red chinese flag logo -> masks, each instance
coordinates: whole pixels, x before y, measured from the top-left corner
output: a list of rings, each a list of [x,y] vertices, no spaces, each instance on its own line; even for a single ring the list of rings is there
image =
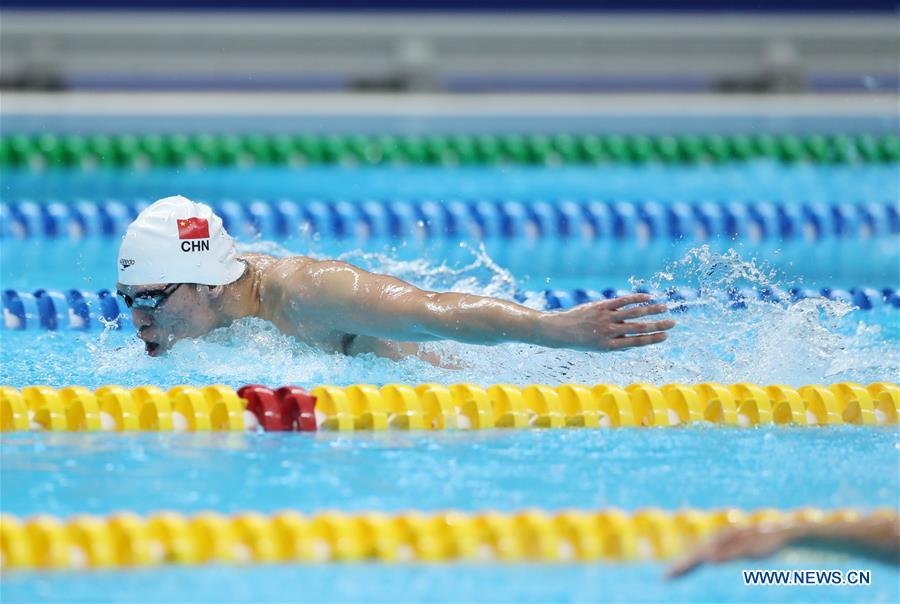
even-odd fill
[[[209,231],[208,220],[201,218],[188,218],[177,220],[179,235],[179,239],[183,240],[188,239],[194,239],[209,238]]]

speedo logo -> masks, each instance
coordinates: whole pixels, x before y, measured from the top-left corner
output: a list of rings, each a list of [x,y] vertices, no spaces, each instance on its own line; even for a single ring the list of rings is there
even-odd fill
[[[119,259],[120,265],[123,270],[135,264],[135,260],[131,259]]]
[[[209,251],[209,233],[208,220],[201,218],[189,218],[185,219],[179,219],[177,222],[179,237],[181,241],[181,250],[184,252],[196,252]]]

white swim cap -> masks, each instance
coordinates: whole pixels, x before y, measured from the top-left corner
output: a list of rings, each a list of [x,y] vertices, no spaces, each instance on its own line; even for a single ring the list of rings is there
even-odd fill
[[[221,219],[213,213],[209,206],[193,202],[181,195],[158,200],[143,210],[128,227],[120,245],[118,257],[118,282],[127,285],[144,285],[162,283],[195,283],[209,285],[223,285],[238,280],[246,266],[236,258],[235,244],[223,227]]]

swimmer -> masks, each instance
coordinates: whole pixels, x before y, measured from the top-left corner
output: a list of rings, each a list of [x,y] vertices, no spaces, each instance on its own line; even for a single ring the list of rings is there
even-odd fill
[[[900,518],[895,514],[874,514],[865,518],[824,523],[802,520],[787,520],[782,522],[727,528],[717,533],[708,541],[674,564],[667,573],[669,579],[686,575],[705,563],[718,563],[739,558],[763,558],[773,555],[783,548],[792,545],[810,548],[821,551],[833,551],[881,561],[889,564],[900,565]]]
[[[210,207],[177,195],[159,200],[143,210],[126,231],[118,253],[118,294],[131,310],[133,323],[150,356],[159,356],[181,339],[198,337],[245,317],[257,317],[271,322],[284,333],[329,352],[353,355],[369,353],[393,359],[416,355],[432,363],[441,362],[419,348],[419,343],[444,339],[484,345],[514,342],[586,351],[615,351],[663,342],[675,321],[656,317],[668,309],[662,304],[634,306],[651,300],[645,293],[580,305],[564,312],[542,312],[508,301],[461,293],[425,291],[394,277],[371,273],[344,262],[297,256],[278,258],[258,253],[237,254],[234,242]]]

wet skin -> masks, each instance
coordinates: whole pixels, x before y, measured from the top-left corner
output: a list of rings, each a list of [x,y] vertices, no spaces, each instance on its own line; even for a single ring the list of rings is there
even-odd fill
[[[225,286],[184,284],[156,309],[132,308],[133,322],[150,356],[158,356],[183,338],[195,338],[249,315],[273,322],[282,332],[329,352],[372,353],[394,359],[417,355],[433,363],[440,360],[420,350],[418,343],[446,339],[475,344],[491,345],[506,342],[520,342],[549,347],[589,351],[614,351],[662,342],[675,321],[657,317],[668,309],[662,304],[633,306],[650,301],[649,295],[639,294],[585,304],[562,312],[542,312],[511,302],[469,294],[428,292],[393,277],[371,273],[340,261],[320,261],[300,256],[277,258],[261,254],[245,254],[238,257],[248,265],[243,277]],[[138,286],[117,285],[121,292],[131,296],[166,287],[165,282]]]

